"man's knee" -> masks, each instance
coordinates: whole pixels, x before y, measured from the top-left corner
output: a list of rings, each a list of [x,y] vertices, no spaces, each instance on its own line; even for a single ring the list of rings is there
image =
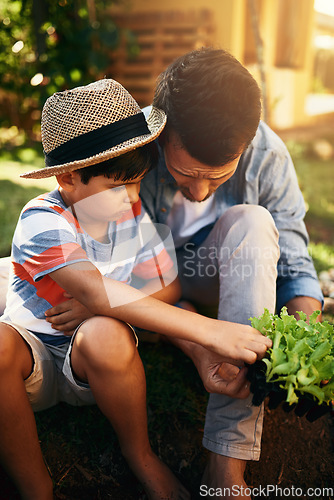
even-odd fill
[[[275,223],[269,211],[265,208],[259,205],[254,205],[244,204],[242,205],[236,205],[228,209],[219,220],[218,223],[226,225],[231,227],[237,224],[243,225],[245,228],[249,229],[250,228],[254,230],[263,229],[272,229],[276,231]]]
[[[275,251],[273,255],[278,258],[278,232],[273,219],[269,211],[264,207],[257,205],[246,205],[236,205],[227,210],[216,223],[218,233],[222,235],[223,239],[229,239],[233,247],[246,239],[247,243],[252,246],[260,247],[273,248]]]
[[[133,359],[136,352],[136,344],[133,332],[128,325],[116,319],[98,316],[87,320],[80,328],[76,336],[73,348],[78,350],[80,354],[90,366],[94,366],[99,369],[125,369]]]

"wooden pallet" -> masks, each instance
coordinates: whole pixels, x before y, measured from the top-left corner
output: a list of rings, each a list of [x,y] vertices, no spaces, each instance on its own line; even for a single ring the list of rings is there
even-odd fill
[[[141,106],[149,105],[152,101],[154,89],[157,77],[174,59],[187,52],[199,47],[213,45],[215,27],[213,11],[206,9],[201,10],[136,13],[117,15],[112,16],[115,23],[122,31],[120,46],[111,55],[111,62],[107,76],[116,79],[130,92]]]

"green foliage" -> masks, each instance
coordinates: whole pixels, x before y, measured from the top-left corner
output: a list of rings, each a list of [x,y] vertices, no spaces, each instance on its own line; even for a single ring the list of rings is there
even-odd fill
[[[58,91],[80,85],[84,85],[104,76],[109,63],[110,51],[116,47],[119,42],[119,31],[110,16],[105,13],[114,0],[96,0],[90,2],[83,0],[0,0],[0,47],[0,87],[18,97],[13,102],[17,107],[17,113],[22,116],[34,107],[40,109],[48,96]]]
[[[323,243],[315,243],[311,242],[309,245],[309,252],[313,260],[316,269],[318,273],[324,270],[334,267],[334,247]]]
[[[41,193],[41,188],[35,187],[27,187],[19,186],[8,180],[0,180],[0,212],[1,228],[0,251],[0,256],[6,256],[10,255],[11,246],[11,242],[18,217],[23,207],[28,201]]]
[[[334,244],[334,233],[332,229],[334,225],[334,199],[333,195],[334,191],[333,159],[324,160],[317,157],[313,151],[311,142],[299,141],[287,141],[287,145],[293,159],[298,178],[299,184],[305,200],[306,206],[306,215],[305,220],[311,241],[315,243],[321,243],[325,242],[333,247]],[[328,142],[334,145],[334,137],[332,136],[327,138]]]
[[[311,395],[320,404],[325,403],[329,404],[334,398],[334,327],[327,322],[317,322],[317,318],[320,312],[316,310],[310,317],[309,325],[306,321],[306,313],[299,312],[300,320],[289,314],[284,306],[280,316],[270,314],[266,308],[261,317],[251,318],[251,325],[272,340],[273,345],[269,352],[269,357],[263,359],[265,366],[265,383],[278,385],[280,389],[286,391],[286,400],[289,404],[297,403],[301,395]],[[329,382],[324,384],[324,380]]]

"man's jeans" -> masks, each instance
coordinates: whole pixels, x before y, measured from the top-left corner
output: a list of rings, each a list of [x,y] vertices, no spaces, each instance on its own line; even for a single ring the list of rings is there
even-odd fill
[[[274,313],[277,270],[277,261],[279,256],[278,233],[270,213],[262,207],[253,205],[237,205],[227,210],[219,220],[202,244],[195,246],[191,243],[186,244],[182,250],[177,252],[180,279],[182,286],[182,297],[198,304],[207,305],[218,304],[218,319],[245,324],[250,324],[249,317],[261,315],[265,308]],[[207,449],[218,454],[245,460],[259,460],[263,417],[263,406],[254,408],[251,404],[252,394],[246,399],[235,399],[219,394],[210,394],[206,417],[203,444]]]

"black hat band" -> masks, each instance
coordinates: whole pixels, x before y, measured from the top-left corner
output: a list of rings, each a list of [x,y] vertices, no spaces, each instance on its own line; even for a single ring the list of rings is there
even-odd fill
[[[107,125],[73,138],[48,153],[44,152],[45,156],[45,163],[46,167],[50,167],[69,163],[82,160],[99,154],[123,143],[133,138],[145,135],[150,134],[143,112],[137,114]]]

